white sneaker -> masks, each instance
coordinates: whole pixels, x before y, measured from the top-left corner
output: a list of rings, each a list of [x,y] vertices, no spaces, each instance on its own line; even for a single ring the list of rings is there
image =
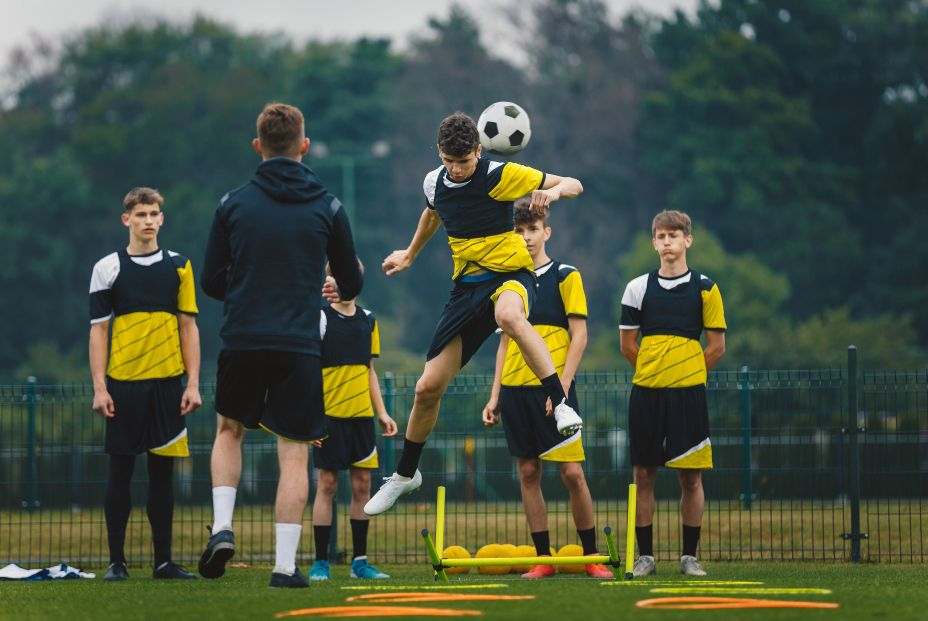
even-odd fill
[[[570,436],[581,430],[583,425],[583,421],[573,408],[567,404],[565,399],[554,410],[554,415],[556,422],[558,432],[564,436]]]
[[[641,555],[636,561],[633,568],[633,575],[636,577],[640,577],[654,575],[657,573],[654,557],[649,555]]]
[[[410,479],[406,481],[399,480],[399,475],[395,473],[389,477],[384,477],[384,483],[377,492],[366,504],[363,509],[365,513],[370,516],[378,515],[387,511],[394,505],[400,496],[410,493],[418,489],[422,483],[422,477],[420,471],[416,470],[414,476]]]
[[[681,558],[681,572],[683,575],[694,576],[707,576],[706,572],[696,558],[696,557],[689,555],[683,555]]]

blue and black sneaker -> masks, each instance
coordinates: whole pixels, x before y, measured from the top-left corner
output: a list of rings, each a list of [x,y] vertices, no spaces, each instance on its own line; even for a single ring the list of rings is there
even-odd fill
[[[118,561],[110,564],[103,578],[106,581],[122,581],[128,579],[129,575],[128,574],[126,563],[122,561]]]
[[[205,578],[213,579],[221,577],[225,571],[225,565],[234,555],[234,533],[230,530],[221,530],[213,534],[211,528],[207,527],[211,533],[207,546],[198,563],[198,572]]]
[[[330,571],[329,562],[326,560],[315,560],[311,568],[309,574],[309,579],[312,581],[324,581],[330,579]]]
[[[358,557],[352,560],[350,577],[364,579],[387,579],[391,577],[373,566],[368,564],[366,556]]]
[[[306,579],[298,568],[294,568],[294,572],[289,574],[278,572],[272,572],[269,587],[272,588],[307,588],[309,585]]]

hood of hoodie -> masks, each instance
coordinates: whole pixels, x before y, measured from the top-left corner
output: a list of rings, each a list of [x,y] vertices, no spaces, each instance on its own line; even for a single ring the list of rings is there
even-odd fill
[[[319,182],[314,172],[306,165],[293,159],[284,157],[276,157],[263,161],[260,165],[251,181],[265,193],[276,201],[291,203],[304,203],[309,202],[325,194],[326,190]]]

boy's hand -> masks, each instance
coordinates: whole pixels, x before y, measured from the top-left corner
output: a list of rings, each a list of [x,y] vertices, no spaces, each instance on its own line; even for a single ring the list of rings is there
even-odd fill
[[[198,409],[202,404],[202,399],[197,386],[188,384],[182,396],[181,405],[181,415],[184,416]]]
[[[321,448],[323,444],[323,440],[312,440],[310,443],[313,447],[317,448]]]
[[[482,411],[482,418],[483,424],[487,427],[495,426],[499,421],[499,409],[498,398],[491,398]]]
[[[398,429],[396,422],[385,412],[378,415],[378,421],[383,429],[382,437],[391,437],[397,435]]]
[[[388,277],[407,269],[412,263],[412,258],[409,253],[408,249],[394,251],[384,259],[382,266],[383,271]]]
[[[540,189],[532,191],[531,204],[532,210],[537,213],[541,213],[549,207],[551,203],[556,202],[560,197],[560,192],[553,188],[548,190]]]
[[[92,409],[97,413],[106,418],[111,418],[115,416],[115,408],[113,400],[110,394],[105,390],[100,391],[95,391],[93,401]]]
[[[546,400],[545,408],[546,410],[546,416],[550,416],[549,417],[553,415],[553,409],[552,402],[550,397],[549,396]]]
[[[327,276],[324,283],[322,291],[322,296],[330,303],[337,303],[341,301],[336,282],[332,276]]]

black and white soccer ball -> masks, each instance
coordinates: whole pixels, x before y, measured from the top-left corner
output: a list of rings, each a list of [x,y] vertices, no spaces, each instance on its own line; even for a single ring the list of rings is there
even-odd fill
[[[531,136],[531,128],[529,116],[522,107],[512,102],[500,101],[490,105],[480,115],[477,123],[480,141],[484,148],[499,154],[510,155],[520,151],[529,143]]]

